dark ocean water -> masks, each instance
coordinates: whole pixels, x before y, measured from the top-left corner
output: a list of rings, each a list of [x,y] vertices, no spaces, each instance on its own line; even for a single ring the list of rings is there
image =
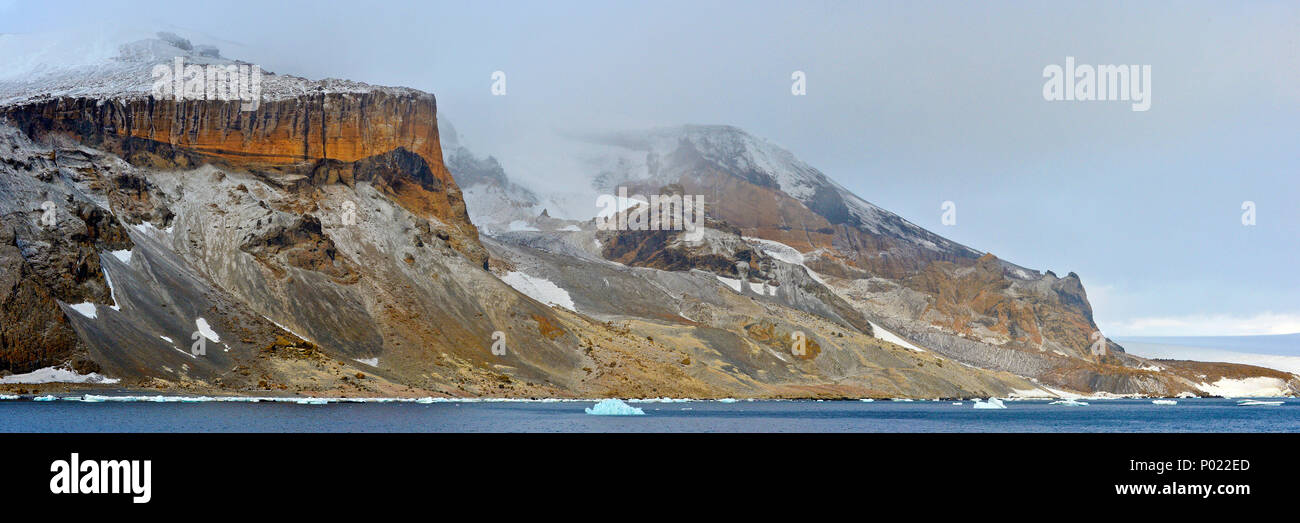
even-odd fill
[[[1175,406],[1155,406],[1148,400],[1089,400],[1089,407],[1052,406],[1045,401],[1006,402],[1007,409],[991,410],[973,409],[969,400],[958,407],[950,402],[766,401],[659,403],[631,403],[645,411],[645,416],[593,416],[583,412],[595,402],[369,403],[337,403],[322,405],[304,405],[289,403],[195,403],[28,401],[0,401],[0,432],[1300,432],[1300,400],[1292,399],[1277,407],[1240,407],[1231,399],[1183,399]]]

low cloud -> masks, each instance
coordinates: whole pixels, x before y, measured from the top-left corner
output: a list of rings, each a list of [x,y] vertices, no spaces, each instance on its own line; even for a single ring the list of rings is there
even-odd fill
[[[1108,322],[1105,334],[1110,337],[1125,336],[1231,336],[1288,334],[1300,332],[1300,313],[1284,313],[1265,312],[1246,316],[1222,314],[1195,314],[1191,315],[1144,317]]]

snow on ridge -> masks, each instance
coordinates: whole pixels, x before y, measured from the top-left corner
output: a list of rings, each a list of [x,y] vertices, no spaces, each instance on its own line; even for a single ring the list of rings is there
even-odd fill
[[[161,64],[171,65],[175,57],[181,57],[187,65],[255,65],[248,62],[216,56],[211,46],[192,45],[190,49],[184,49],[169,41],[142,30],[124,30],[89,38],[82,32],[0,35],[0,105],[18,105],[65,97],[123,100],[149,99],[153,88],[153,66]],[[381,92],[397,95],[432,96],[416,89],[373,85],[358,81],[330,78],[315,81],[300,77],[263,71],[261,83],[261,101],[271,101],[291,99],[310,94],[354,94]]]

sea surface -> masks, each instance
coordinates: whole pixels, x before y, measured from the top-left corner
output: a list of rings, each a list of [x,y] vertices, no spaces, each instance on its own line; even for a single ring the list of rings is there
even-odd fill
[[[969,401],[956,405],[946,401],[748,401],[630,402],[646,414],[639,416],[598,416],[584,413],[595,401],[527,402],[356,403],[325,404],[204,402],[198,403],[36,401],[22,400],[0,401],[0,432],[542,432],[1150,432],[1300,432],[1300,399],[1290,398],[1282,406],[1243,407],[1228,399],[1181,399],[1176,406],[1156,406],[1148,400],[1088,400],[1089,406],[1075,407],[1052,405],[1045,401],[1006,401],[1007,409],[974,409]]]

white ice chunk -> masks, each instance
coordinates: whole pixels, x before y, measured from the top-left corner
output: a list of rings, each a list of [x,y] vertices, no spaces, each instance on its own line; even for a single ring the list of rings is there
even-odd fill
[[[973,408],[978,409],[1005,409],[1006,407],[1000,399],[996,398],[990,398],[986,401],[983,401],[977,398],[974,402]]]
[[[587,414],[592,415],[615,415],[619,416],[636,415],[644,415],[644,411],[639,408],[630,406],[621,400],[612,398],[602,400],[593,407],[584,409]]]

